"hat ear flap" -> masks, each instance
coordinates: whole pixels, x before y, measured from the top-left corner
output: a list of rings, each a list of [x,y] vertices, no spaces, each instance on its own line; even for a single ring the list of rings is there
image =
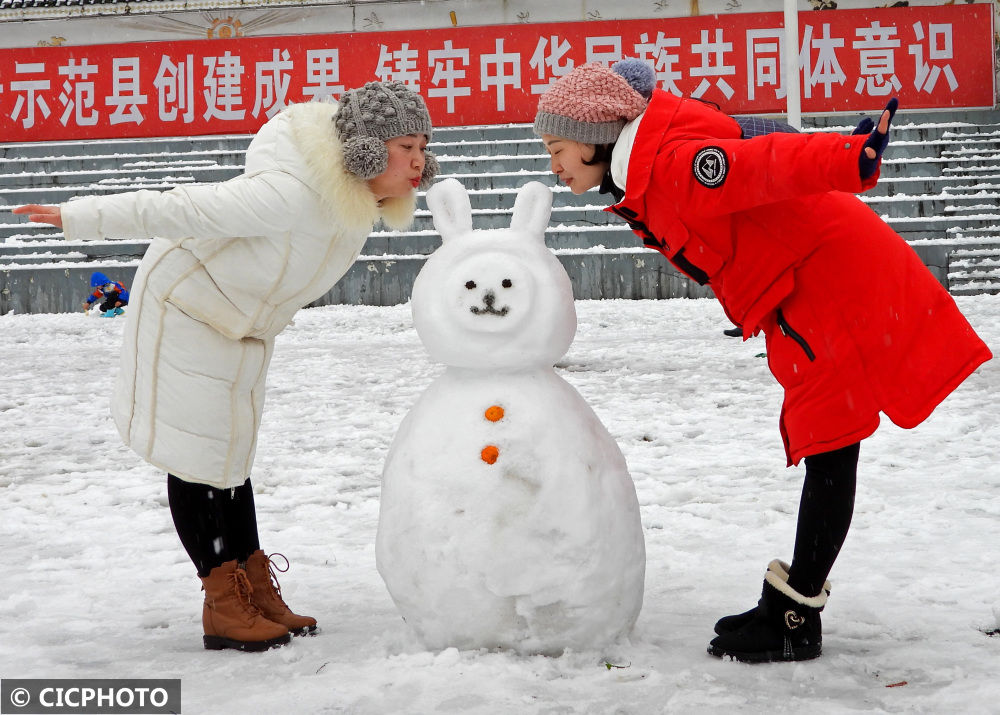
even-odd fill
[[[436,158],[432,152],[425,150],[425,161],[418,189],[425,190],[430,187],[434,179],[440,171],[440,166]]]
[[[344,166],[348,171],[365,180],[371,179],[383,173],[388,165],[388,149],[382,140],[372,137],[365,136],[352,138],[343,142]]]

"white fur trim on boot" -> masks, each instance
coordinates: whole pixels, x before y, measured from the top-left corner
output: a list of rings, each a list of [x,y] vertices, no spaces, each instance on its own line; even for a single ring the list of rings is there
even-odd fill
[[[787,582],[789,575],[790,565],[782,560],[774,559],[768,564],[767,571],[775,574],[784,581]],[[828,597],[831,592],[831,582],[827,579],[822,586]]]
[[[779,575],[774,572],[769,570],[765,576],[765,580],[769,584],[776,590],[783,594],[795,602],[807,607],[817,609],[821,609],[826,605],[828,597],[827,592],[824,588],[815,596],[809,597],[801,594],[787,584],[787,581],[782,579]]]

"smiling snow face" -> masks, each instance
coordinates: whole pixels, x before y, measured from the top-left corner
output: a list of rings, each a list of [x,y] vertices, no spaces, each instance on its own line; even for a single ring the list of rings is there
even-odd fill
[[[575,334],[576,318],[571,286],[565,270],[544,244],[544,232],[551,208],[551,191],[539,183],[526,184],[517,195],[510,228],[472,231],[471,208],[467,193],[457,180],[440,181],[428,193],[427,199],[444,244],[428,259],[413,288],[412,309],[416,331],[433,359],[450,366],[479,369],[549,367],[566,352]]]

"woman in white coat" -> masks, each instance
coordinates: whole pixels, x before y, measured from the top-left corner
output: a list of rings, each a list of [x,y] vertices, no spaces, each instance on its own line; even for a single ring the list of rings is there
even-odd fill
[[[288,107],[261,127],[247,150],[244,174],[222,183],[81,198],[56,206],[26,205],[13,211],[62,228],[67,240],[153,238],[134,280],[112,412],[123,441],[149,463],[167,471],[170,510],[181,541],[194,563],[205,589],[203,616],[205,648],[260,650],[287,643],[291,635],[315,631],[316,619],[294,614],[281,599],[270,558],[260,549],[250,476],[264,400],[265,379],[276,335],[290,322],[296,310],[324,295],[354,262],[375,222],[381,218],[390,228],[405,228],[412,220],[418,188],[431,184],[438,164],[426,149],[433,128],[423,99],[400,82],[373,82],[345,93],[337,103],[304,103]]]

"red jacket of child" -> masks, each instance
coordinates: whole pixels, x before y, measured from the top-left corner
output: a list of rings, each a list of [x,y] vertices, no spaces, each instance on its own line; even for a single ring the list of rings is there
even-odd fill
[[[730,318],[743,327],[745,339],[761,330],[766,334],[769,368],[786,391],[780,423],[789,465],[806,456],[853,444],[876,431],[881,411],[903,428],[915,427],[961,382],[992,355],[962,315],[951,298],[904,240],[852,193],[873,187],[879,175],[862,182],[857,161],[866,135],[777,133],[745,140],[735,120],[705,104],[656,90],[639,124],[628,157],[624,200],[608,209],[628,221],[646,245],[664,254],[680,271],[711,288]]]

